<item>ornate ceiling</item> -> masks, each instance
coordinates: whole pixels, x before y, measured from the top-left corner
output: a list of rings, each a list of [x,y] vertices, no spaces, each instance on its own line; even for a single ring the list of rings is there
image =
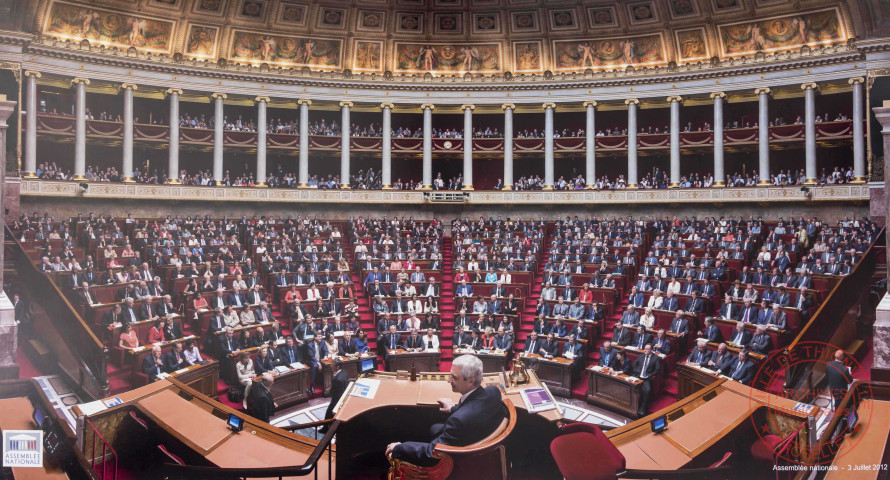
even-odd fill
[[[22,29],[45,37],[160,55],[213,61],[301,69],[374,73],[454,75],[582,72],[685,64],[789,51],[796,52],[821,46],[843,44],[856,35],[861,1],[819,0],[565,0],[353,0],[349,1],[265,0],[29,0]]]

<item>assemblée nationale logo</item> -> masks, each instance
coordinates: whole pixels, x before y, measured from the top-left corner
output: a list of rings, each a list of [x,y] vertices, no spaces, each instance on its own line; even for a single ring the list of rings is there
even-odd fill
[[[43,432],[38,430],[10,430],[8,431],[3,431],[2,441],[3,451],[3,467],[43,467]]]

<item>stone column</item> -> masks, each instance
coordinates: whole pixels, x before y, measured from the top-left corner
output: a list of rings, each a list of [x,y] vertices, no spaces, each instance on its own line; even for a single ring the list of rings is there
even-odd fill
[[[815,121],[816,113],[815,100],[815,96],[819,86],[814,82],[808,82],[801,85],[801,88],[805,90],[805,140],[806,178],[805,183],[809,185],[816,184],[818,175],[817,168],[816,134]]]
[[[585,101],[583,104],[586,110],[586,124],[585,131],[586,135],[585,152],[585,180],[586,182],[585,189],[594,189],[596,183],[595,168],[595,111],[598,104],[596,101]]]
[[[463,146],[463,185],[462,190],[473,190],[473,144],[472,123],[473,125],[472,114],[475,106],[471,104],[465,104],[460,107],[464,113]]]
[[[354,102],[346,101],[342,101],[338,104],[341,108],[341,159],[340,187],[343,189],[350,189],[350,165],[351,129],[350,110]]]
[[[759,110],[758,121],[759,168],[759,185],[770,185],[770,159],[769,136],[769,99],[771,92],[770,88],[762,87],[755,89],[755,94],[758,95],[758,106]]]
[[[31,71],[25,71],[24,74],[27,78],[26,89],[27,105],[26,105],[25,150],[24,170],[22,173],[23,178],[36,178],[37,154],[36,156],[37,134],[38,100],[37,95],[37,79],[42,77],[41,72]]]
[[[214,99],[214,136],[213,159],[213,177],[216,182],[222,182],[224,172],[223,161],[224,118],[224,101],[228,96],[224,93],[214,93],[210,96]]]
[[[382,131],[382,158],[381,175],[382,189],[387,190],[392,189],[391,183],[391,176],[392,158],[391,154],[392,142],[391,113],[394,105],[390,103],[384,103],[380,105],[383,112]]]
[[[515,109],[515,104],[503,104],[501,108],[504,110],[504,167],[503,190],[513,190],[513,139],[514,135],[513,130],[513,113]]]
[[[714,116],[713,120],[714,144],[714,180],[713,187],[725,187],[724,156],[724,131],[723,106],[726,96],[724,92],[715,92],[710,95],[714,102]]]
[[[257,106],[257,159],[255,185],[259,187],[267,187],[267,180],[267,106],[270,101],[269,96],[259,96],[254,99]]]
[[[885,293],[883,299],[876,308],[876,319],[873,326],[874,365],[872,369],[872,378],[884,380],[890,373],[890,293]],[[874,107],[873,111],[876,119],[882,125],[884,165],[884,171],[887,172],[890,167],[890,107]],[[890,212],[890,195],[884,194],[884,212]],[[885,175],[884,184],[884,192],[890,191],[890,176]],[[890,261],[885,272],[886,278],[890,279]],[[887,253],[890,254],[890,245],[887,245]]]
[[[553,113],[556,106],[555,103],[544,103],[543,106],[545,114],[545,140],[544,149],[545,147],[544,181],[543,190],[552,190],[554,183],[554,136]]]
[[[853,183],[865,183],[867,174],[866,165],[866,140],[863,129],[864,111],[863,85],[864,81],[863,76],[849,79],[853,89],[853,110],[852,114],[853,122],[853,162],[854,176]]]
[[[669,96],[667,100],[670,104],[670,187],[675,188],[679,187],[680,175],[680,128],[679,107],[683,100],[681,96]]]
[[[119,86],[124,95],[123,122],[123,137],[122,144],[123,148],[122,157],[122,172],[125,183],[134,183],[133,172],[133,157],[134,153],[133,148],[134,111],[133,98],[134,91],[138,88],[136,84],[124,83]]]
[[[299,127],[300,128],[299,145],[298,187],[307,189],[308,185],[309,174],[308,170],[309,164],[308,158],[309,150],[309,118],[308,120],[309,107],[312,102],[308,99],[299,99],[297,103],[299,104],[299,116],[300,114]]]
[[[169,100],[169,138],[168,161],[168,183],[173,184],[180,184],[179,176],[179,147],[180,143],[179,112],[179,99],[183,92],[178,88],[170,88],[165,92]]]
[[[432,118],[431,116],[432,110],[436,107],[432,104],[422,104],[421,108],[423,112],[423,143],[422,178],[422,190],[432,190]]]
[[[74,171],[73,180],[85,180],[86,160],[86,121],[85,117],[86,113],[86,91],[86,87],[91,81],[85,78],[74,78],[70,84],[75,86],[76,91],[75,106],[75,146]]]
[[[627,188],[637,188],[638,184],[637,159],[638,151],[637,136],[638,132],[637,123],[637,113],[639,100],[635,98],[624,100],[628,108],[628,131],[627,136],[628,146],[628,165]]]
[[[0,377],[5,378],[9,377],[16,378],[18,374],[18,367],[16,362],[17,330],[14,307],[4,291],[0,287]],[[6,135],[8,126],[6,121],[15,110],[16,102],[6,100],[5,95],[0,95],[0,165],[6,165],[6,156],[7,152]],[[0,212],[6,207],[5,186],[5,167],[0,172]],[[4,244],[5,238],[4,231],[0,228],[0,244]],[[0,248],[0,265],[4,265],[4,252]],[[2,269],[0,269],[0,286],[4,280]],[[31,117],[30,109],[27,116]]]

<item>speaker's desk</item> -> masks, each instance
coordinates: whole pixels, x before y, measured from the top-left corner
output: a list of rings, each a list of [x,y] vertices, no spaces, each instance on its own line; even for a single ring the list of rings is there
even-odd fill
[[[818,415],[819,407],[813,406],[807,410],[795,410],[798,402],[769,394],[721,377],[709,386],[673,404],[636,421],[605,433],[625,457],[627,469],[673,470],[695,467],[706,467],[716,455],[718,460],[726,450],[732,450],[731,444],[740,438],[747,438],[751,443],[758,441],[758,435],[774,434],[784,437],[806,423],[799,438],[805,442],[815,442],[815,419]],[[650,421],[663,415],[667,415],[668,425],[666,430],[658,434],[651,432]]]
[[[375,372],[360,376],[358,381],[368,378],[379,380],[379,385],[374,398],[360,398],[346,393],[334,417],[341,422],[337,431],[337,466],[338,478],[347,478],[358,473],[358,469],[371,465],[384,470],[388,464],[384,456],[385,446],[392,442],[411,441],[429,441],[429,426],[447,419],[447,414],[440,412],[436,400],[445,397],[458,402],[460,395],[451,391],[447,372],[420,373],[414,383],[408,379],[398,379],[395,373]],[[505,397],[511,400],[516,407],[518,418],[517,426],[505,443],[509,465],[520,469],[525,461],[533,464],[552,462],[548,445],[555,436],[558,422],[563,418],[558,409],[531,414],[527,410],[519,389],[544,387],[533,372],[529,372],[531,380],[527,385],[508,389]],[[483,386],[504,385],[503,374],[484,374]]]

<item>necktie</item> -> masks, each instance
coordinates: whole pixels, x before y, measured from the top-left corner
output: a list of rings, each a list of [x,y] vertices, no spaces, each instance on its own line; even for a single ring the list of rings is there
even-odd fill
[[[295,360],[292,348],[288,348],[289,355],[290,359],[290,363],[294,363],[295,361]]]
[[[151,307],[149,304],[146,304],[146,306],[147,314],[148,318],[152,318]]]
[[[88,305],[89,304],[93,304],[93,302],[89,293],[89,291],[86,291],[85,293]]]
[[[320,357],[319,347],[319,343],[317,342],[315,342],[314,348],[315,352],[315,357],[317,361]]]
[[[266,311],[264,310],[262,310],[262,315],[263,323],[266,323],[267,321]]]
[[[642,370],[641,374],[641,378],[643,378],[644,379],[648,377],[647,368],[649,360],[649,355],[646,355],[644,361]]]
[[[733,375],[733,379],[736,379],[737,376],[740,371],[740,370],[743,365],[744,364],[740,361],[738,361],[737,366]]]
[[[638,349],[639,348],[643,348],[644,337],[645,336],[641,335],[639,341]]]
[[[743,322],[747,323],[749,322],[749,318],[750,308],[746,308],[745,313],[743,317]]]
[[[396,342],[395,339],[395,335],[391,335],[391,349],[393,349],[394,351],[396,344],[395,346]]]
[[[698,363],[701,363],[703,355],[704,354],[700,351],[699,350],[698,359]]]
[[[802,295],[799,297],[798,304],[798,309],[802,309],[803,296]]]

